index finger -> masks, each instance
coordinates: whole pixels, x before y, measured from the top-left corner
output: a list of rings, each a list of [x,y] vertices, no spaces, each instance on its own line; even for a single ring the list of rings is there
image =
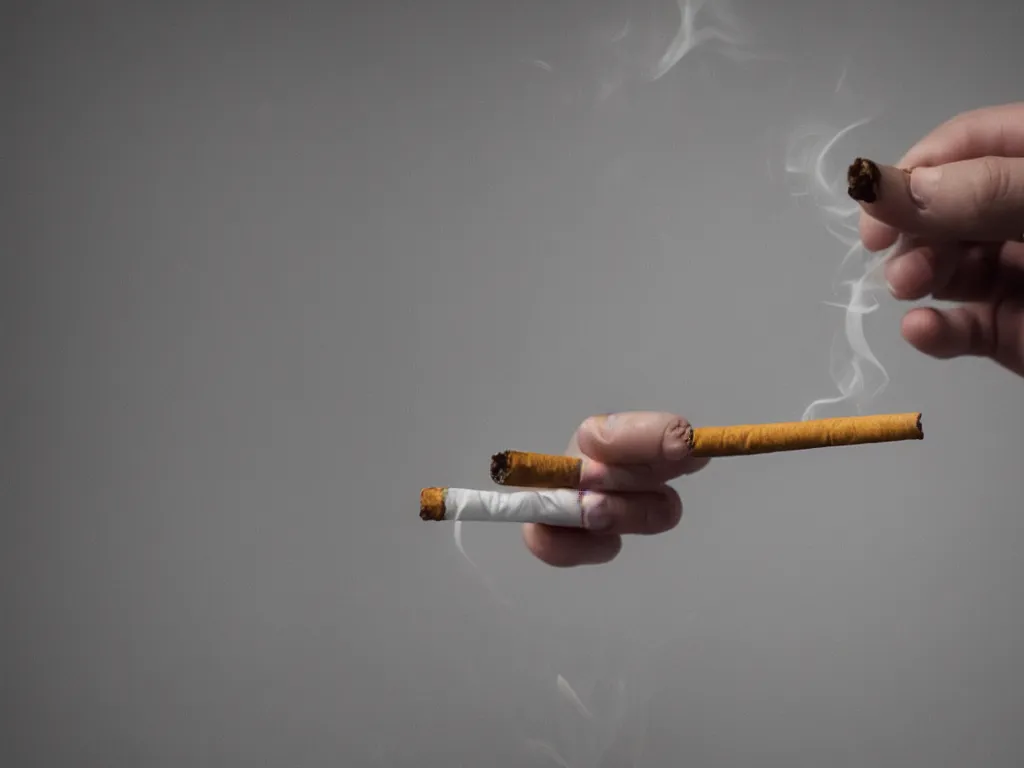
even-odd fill
[[[693,428],[686,419],[677,415],[661,412],[627,412],[587,418],[578,428],[576,438],[580,451],[586,456],[602,463],[628,465],[680,461],[689,455],[692,445]]]
[[[1024,102],[1021,102],[965,112],[943,123],[914,145],[904,156],[898,165],[907,168],[941,165],[947,163],[990,156],[1011,158],[1024,156]]]
[[[1024,102],[1010,104],[984,108],[962,113],[940,125],[915,144],[896,165],[901,168],[911,169],[915,167],[941,165],[952,162],[988,157],[1024,157]],[[871,251],[881,251],[893,245],[898,237],[897,229],[875,219],[865,212],[860,217],[860,236],[865,247]]]

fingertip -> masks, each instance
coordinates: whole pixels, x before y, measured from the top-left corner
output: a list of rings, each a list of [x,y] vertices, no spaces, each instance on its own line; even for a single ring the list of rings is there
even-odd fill
[[[946,315],[933,308],[916,308],[905,315],[901,324],[901,332],[905,340],[920,352],[939,359],[947,359],[962,354],[962,341]]]
[[[936,276],[934,261],[925,250],[915,249],[891,259],[884,265],[884,275],[890,291],[895,298],[903,300],[915,300],[925,297],[931,292]]]
[[[683,514],[683,504],[680,496],[672,487],[666,487],[665,491],[668,507],[668,511],[665,521],[665,527],[662,532],[666,532],[672,530],[678,526],[681,521]]]
[[[617,557],[622,548],[621,535],[596,535],[583,530],[529,523],[522,526],[522,532],[524,543],[532,555],[545,564],[558,568],[568,568],[585,565],[596,565],[609,562]]]
[[[687,420],[680,417],[673,417],[666,427],[662,442],[662,448],[663,458],[669,461],[677,461],[683,459],[691,452],[693,444],[693,429]]]
[[[681,417],[663,412],[644,411],[623,413],[610,416],[590,417],[583,422],[577,431],[578,444],[583,454],[592,459],[609,464],[634,464],[683,459],[689,452],[689,423]]]
[[[859,231],[862,245],[870,252],[880,252],[894,245],[898,238],[899,234],[898,230],[877,220],[866,213],[862,212],[859,224]]]

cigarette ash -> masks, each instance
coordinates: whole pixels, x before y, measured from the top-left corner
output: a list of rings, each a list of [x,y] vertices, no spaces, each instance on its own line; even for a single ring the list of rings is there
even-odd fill
[[[838,267],[832,291],[846,301],[824,301],[828,305],[843,311],[843,325],[834,338],[830,352],[830,375],[840,393],[836,396],[817,399],[805,408],[802,420],[848,415],[850,410],[863,414],[868,411],[872,402],[888,385],[890,377],[871,349],[864,330],[864,317],[880,307],[876,294],[885,288],[881,270],[891,250],[877,254],[869,253],[860,242],[858,224],[860,209],[852,199],[851,182],[857,187],[858,194],[871,196],[873,187],[871,168],[859,163],[830,172],[833,151],[851,132],[867,123],[869,119],[862,119],[840,129],[825,125],[803,125],[793,132],[786,154],[786,171],[795,187],[794,196],[809,198],[822,214],[826,228],[847,250]]]
[[[849,196],[854,200],[873,204],[878,198],[878,186],[881,180],[881,172],[878,166],[873,161],[863,158],[856,158],[847,170],[847,184]]]

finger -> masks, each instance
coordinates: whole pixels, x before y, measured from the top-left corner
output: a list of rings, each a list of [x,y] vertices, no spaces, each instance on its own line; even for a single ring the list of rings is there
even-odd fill
[[[899,238],[899,230],[876,219],[862,209],[859,222],[859,231],[862,244],[869,252],[880,252],[893,246]]]
[[[633,492],[657,490],[671,480],[680,476],[692,474],[707,466],[711,459],[688,456],[676,461],[658,461],[646,464],[613,465],[599,462],[584,456],[580,476],[580,488],[590,490],[611,490],[623,492]]]
[[[582,499],[584,527],[589,531],[605,535],[654,535],[666,532],[678,525],[682,514],[682,505],[678,494],[671,488],[665,487],[659,492],[626,494],[591,492],[586,492]]]
[[[931,168],[920,167],[908,172],[889,166],[878,166],[867,161],[875,172],[851,169],[850,193],[871,217],[910,235],[935,239],[986,241],[1017,240],[1024,230],[1024,158],[985,157],[980,159],[957,162]]]
[[[989,303],[974,303],[948,310],[925,308],[912,310],[903,319],[902,332],[905,339],[919,351],[936,358],[947,359],[965,356],[983,356],[991,358],[1010,370],[1024,376],[1024,304],[1011,300]]]
[[[1005,157],[1024,157],[1024,103],[1016,103],[976,110],[959,115],[937,127],[911,148],[896,165],[902,168],[914,168],[922,166],[936,166],[954,162],[990,156]],[[860,234],[862,242],[869,251],[880,251],[893,246],[898,236],[898,229],[863,212],[860,219]]]
[[[1016,299],[1024,297],[1024,245],[1017,243],[1007,243],[1000,246],[988,245],[967,247],[964,254],[957,262],[955,270],[945,285],[933,291],[934,298],[941,300],[967,302],[997,301],[1003,298]]]
[[[915,144],[904,156],[898,164],[902,167],[935,166],[953,162],[990,156],[1009,157],[1024,157],[1024,101],[974,110],[960,114],[940,125]]]
[[[686,419],[672,414],[659,412],[626,412],[588,418],[581,424],[576,433],[576,443],[584,455],[600,463],[621,465],[630,464],[648,464],[658,462],[678,462],[689,456],[692,442],[692,428]]]
[[[586,565],[594,565],[610,562],[618,555],[622,547],[622,538],[616,535],[600,535],[584,530],[535,524],[525,524],[522,529],[524,541],[528,549],[536,558],[551,566],[565,568]]]
[[[918,240],[907,244],[906,249],[899,249],[886,263],[884,269],[885,278],[891,293],[895,298],[905,300],[916,300],[931,295],[943,289],[950,280],[967,253],[967,248],[962,244],[948,241],[939,243],[930,243]]]

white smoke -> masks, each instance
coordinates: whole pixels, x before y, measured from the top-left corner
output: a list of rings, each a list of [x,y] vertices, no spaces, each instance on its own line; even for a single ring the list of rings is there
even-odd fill
[[[620,674],[609,674],[594,681],[585,694],[576,691],[562,675],[556,675],[555,690],[559,704],[560,735],[557,745],[540,739],[530,738],[524,741],[525,751],[541,763],[560,768],[595,768],[600,765],[635,765],[642,755],[645,743],[644,712],[637,689],[627,686],[625,677]]]
[[[825,227],[847,249],[838,267],[833,291],[837,299],[823,302],[843,312],[843,324],[833,340],[830,356],[830,375],[838,390],[838,395],[816,400],[805,409],[801,420],[823,418],[833,415],[849,415],[850,410],[865,414],[872,402],[888,385],[889,375],[869,346],[864,329],[864,318],[880,307],[875,295],[885,288],[881,270],[889,252],[872,254],[861,245],[858,231],[859,207],[848,196],[845,171],[848,162],[856,153],[848,151],[841,155],[847,162],[838,162],[834,151],[850,133],[868,122],[866,117],[840,129],[822,124],[801,126],[793,135],[786,153],[786,171],[796,186],[794,195],[809,198],[823,216]]]
[[[645,3],[631,3],[629,9],[613,16],[594,18],[600,14],[589,11],[579,32],[582,36],[582,48],[571,46],[539,56],[527,55],[519,60],[553,78],[561,77],[566,93],[593,93],[601,103],[625,87],[658,81],[675,68],[684,59],[700,49],[740,62],[756,58],[774,58],[754,51],[728,0],[649,0]]]
[[[648,75],[652,81],[658,80],[675,67],[686,56],[701,45],[715,44],[722,53],[733,58],[742,59],[750,55],[746,50],[747,42],[741,31],[737,18],[724,0],[677,0],[679,16],[678,27],[675,35]]]

